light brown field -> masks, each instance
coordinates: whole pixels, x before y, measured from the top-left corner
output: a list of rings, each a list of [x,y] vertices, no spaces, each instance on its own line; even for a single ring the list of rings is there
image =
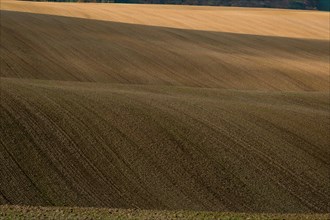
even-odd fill
[[[211,210],[215,211],[291,213],[329,212],[330,194],[330,159],[329,32],[329,13],[322,12],[208,7],[52,3],[1,1],[1,89],[0,204],[51,206],[63,206],[159,209]]]

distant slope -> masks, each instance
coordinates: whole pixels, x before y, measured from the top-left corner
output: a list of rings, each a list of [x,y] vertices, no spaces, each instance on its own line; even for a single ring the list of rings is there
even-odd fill
[[[288,28],[299,22],[301,17],[306,15],[317,18],[315,30],[311,27],[296,32],[290,29],[283,31],[282,37],[262,36],[211,31],[189,30],[182,29],[118,23],[107,21],[101,21],[17,12],[8,10],[2,12],[2,43],[1,52],[2,60],[1,75],[6,77],[78,81],[164,85],[178,85],[235,89],[309,91],[329,91],[329,41],[325,38],[329,32],[327,19],[324,14],[297,12],[298,16],[289,16],[295,20]],[[69,5],[70,10],[66,8],[66,4],[61,4],[64,12],[79,16],[83,12],[87,18],[91,16],[97,18],[97,14],[101,8],[96,5],[91,5],[91,9],[85,7],[84,11],[80,8],[73,8]],[[263,23],[252,25],[243,32],[248,32],[256,26],[261,26],[260,32],[272,28],[271,23],[267,23],[267,19],[286,13],[280,10],[265,18],[264,24],[268,26],[263,29]],[[177,12],[178,18],[170,17],[175,27],[181,26],[180,22],[187,24],[189,20],[180,19],[180,6]],[[227,17],[240,13],[236,20],[241,22],[246,12],[233,10],[225,13]],[[293,35],[300,35],[313,32],[317,39],[295,39]],[[53,15],[53,10],[63,10],[50,3],[46,3],[45,7]],[[3,8],[13,10],[14,6],[18,4],[17,8],[21,10],[20,4],[7,2]],[[213,27],[211,23],[210,28],[215,30],[230,29],[221,27],[225,24]],[[118,16],[116,20],[126,20],[131,18],[126,18],[117,11]],[[39,11],[43,3],[37,3],[35,11]],[[204,10],[201,15],[207,16],[210,11]],[[106,15],[107,9],[104,13],[104,19],[113,19]],[[199,24],[191,23],[192,27],[198,28]],[[157,12],[153,14],[146,17],[157,17]],[[130,13],[122,5],[123,9],[123,13]],[[280,20],[283,25],[287,24],[287,20]],[[239,27],[244,24],[238,24],[236,28],[240,32]],[[31,3],[24,3],[29,9]],[[235,25],[229,20],[228,25]],[[110,14],[112,6],[108,5]],[[135,10],[132,6],[127,9]],[[192,8],[190,13],[195,13]],[[255,11],[250,16],[259,12]]]
[[[1,40],[0,183],[0,204],[127,208],[208,210],[242,212],[277,212],[286,213],[329,212],[330,193],[329,132],[330,127],[329,66],[329,25],[327,13],[252,9],[229,9],[225,8],[133,5],[72,4],[1,1]]]
[[[126,4],[103,4],[93,3],[85,4],[67,3],[35,2],[8,0],[1,0],[1,10],[5,11],[28,12],[36,14],[54,15],[78,18],[84,18],[90,20],[98,20],[132,24],[138,24],[150,26],[165,27],[181,29],[223,32],[268,36],[275,36],[292,38],[315,39],[328,40],[330,31],[329,29],[330,25],[328,21],[330,13],[314,11],[283,10],[279,9],[265,9],[230,7],[187,6]],[[3,15],[3,20],[7,17]]]

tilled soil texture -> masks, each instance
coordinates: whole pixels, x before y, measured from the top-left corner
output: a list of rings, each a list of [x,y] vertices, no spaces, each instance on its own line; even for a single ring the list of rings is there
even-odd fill
[[[126,208],[135,207],[149,209],[185,209],[204,210],[293,212],[328,211],[329,191],[329,167],[329,95],[321,92],[306,93],[247,92],[165,86],[113,85],[105,84],[7,79],[3,78],[1,88],[2,179],[1,190],[3,203],[39,205],[64,205],[121,207]]]
[[[135,209],[200,210],[250,213],[254,212],[291,213],[329,212],[330,192],[330,156],[329,37],[329,13],[262,9],[240,9],[236,8],[141,5],[84,4],[1,1],[1,81],[0,204],[48,206],[102,207]]]

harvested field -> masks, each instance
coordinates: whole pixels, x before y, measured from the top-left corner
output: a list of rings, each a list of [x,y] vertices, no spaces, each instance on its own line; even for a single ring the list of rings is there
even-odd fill
[[[1,51],[0,204],[40,206],[103,207],[114,208],[165,210],[196,210],[250,213],[329,213],[330,193],[330,159],[329,28],[329,12],[209,7],[52,3],[1,1]]]

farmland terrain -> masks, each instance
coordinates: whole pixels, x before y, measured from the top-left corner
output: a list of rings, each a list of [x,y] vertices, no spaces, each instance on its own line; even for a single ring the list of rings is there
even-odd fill
[[[99,207],[161,210],[196,210],[249,213],[329,213],[330,193],[330,148],[329,41],[329,12],[238,8],[144,5],[49,3],[10,1],[1,1],[1,71],[0,204],[5,205]]]

